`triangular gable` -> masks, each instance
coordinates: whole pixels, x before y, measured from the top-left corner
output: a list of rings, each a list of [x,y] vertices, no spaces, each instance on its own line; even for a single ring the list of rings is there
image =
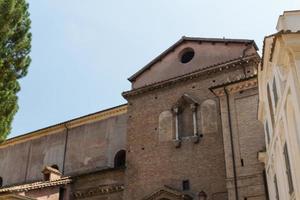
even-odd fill
[[[191,200],[193,199],[190,195],[186,194],[181,191],[175,189],[168,186],[164,186],[164,187],[157,190],[151,194],[142,199],[145,200],[153,200],[168,199],[185,200]]]
[[[228,61],[255,54],[258,49],[253,40],[235,39],[202,38],[186,37],[182,37],[182,38],[149,63],[144,67],[129,78],[133,85],[134,89],[169,79],[189,73],[196,70],[220,63],[228,62]],[[191,62],[185,63],[181,63],[179,58],[184,50],[189,48],[193,50],[195,54]]]

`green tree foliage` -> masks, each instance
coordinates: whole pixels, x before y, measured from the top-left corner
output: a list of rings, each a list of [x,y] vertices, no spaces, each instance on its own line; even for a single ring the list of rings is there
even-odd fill
[[[11,124],[14,116],[18,109],[17,98],[17,93],[20,89],[18,80],[27,74],[28,67],[31,61],[29,55],[31,47],[31,33],[29,32],[31,23],[28,10],[28,3],[24,0],[0,0],[0,142],[5,140],[11,129]]]

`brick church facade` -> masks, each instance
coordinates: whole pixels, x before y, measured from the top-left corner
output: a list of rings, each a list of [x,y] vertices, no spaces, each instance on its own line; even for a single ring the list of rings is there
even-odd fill
[[[183,37],[177,42],[143,68],[128,79],[132,84],[132,89],[121,94],[129,103],[52,126],[10,139],[0,145],[0,199],[42,199],[143,200],[178,200],[182,199],[209,200],[263,200],[268,198],[264,167],[259,158],[259,152],[265,151],[265,139],[263,125],[257,120],[258,104],[257,68],[260,59],[255,42],[251,40]]]

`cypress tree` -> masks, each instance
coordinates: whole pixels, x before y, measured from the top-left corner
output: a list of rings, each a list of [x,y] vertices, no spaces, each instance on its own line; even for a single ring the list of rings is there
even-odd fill
[[[18,101],[17,92],[21,89],[18,80],[26,75],[31,61],[29,55],[31,47],[31,37],[30,28],[31,22],[29,17],[28,4],[25,0],[0,0],[0,142],[5,140],[11,129],[11,124],[14,116],[18,109]]]

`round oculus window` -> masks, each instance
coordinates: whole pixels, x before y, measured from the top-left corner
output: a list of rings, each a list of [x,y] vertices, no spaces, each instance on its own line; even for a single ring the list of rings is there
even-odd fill
[[[180,55],[180,59],[181,63],[185,64],[186,63],[190,62],[193,58],[195,54],[194,50],[190,48],[185,48],[187,49],[184,49]]]

